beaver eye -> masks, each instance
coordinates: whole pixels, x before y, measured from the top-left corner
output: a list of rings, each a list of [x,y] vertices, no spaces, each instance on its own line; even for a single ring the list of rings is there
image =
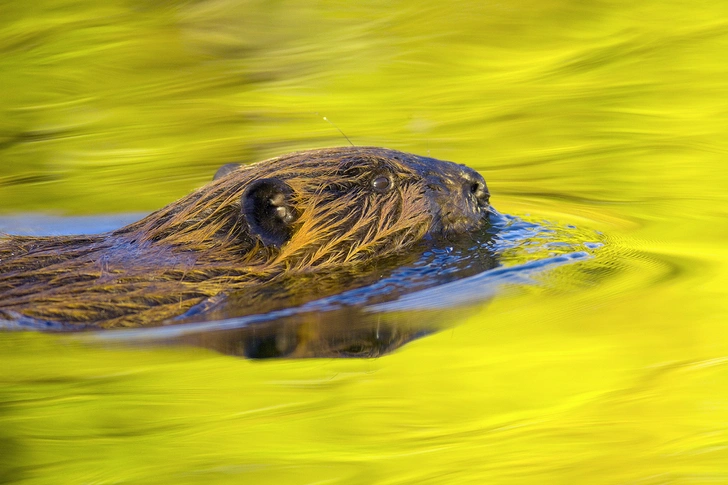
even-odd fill
[[[385,193],[389,191],[393,185],[392,181],[388,176],[384,175],[379,175],[372,180],[371,184],[373,189],[377,192],[381,193]]]

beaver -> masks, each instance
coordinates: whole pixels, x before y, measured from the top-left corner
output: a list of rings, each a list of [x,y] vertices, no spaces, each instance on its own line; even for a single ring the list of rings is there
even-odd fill
[[[359,274],[378,260],[404,254],[415,245],[470,232],[486,224],[491,211],[490,194],[483,176],[463,165],[376,147],[338,147],[297,152],[249,165],[222,167],[211,183],[136,222],[108,233],[94,235],[33,237],[8,235],[0,237],[0,318],[23,326],[67,329],[133,327],[164,324],[229,292],[255,294],[265,284],[284,278],[315,279],[318,274],[330,279],[339,274]]]

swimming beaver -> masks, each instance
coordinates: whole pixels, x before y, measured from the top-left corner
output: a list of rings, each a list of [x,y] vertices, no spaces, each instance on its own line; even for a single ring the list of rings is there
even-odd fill
[[[72,328],[158,325],[209,299],[226,292],[253,293],[262,283],[296,275],[304,280],[320,274],[330,278],[338,272],[356,272],[377,260],[406,251],[421,240],[465,233],[482,225],[491,211],[486,183],[478,173],[465,166],[381,148],[347,147],[298,152],[246,166],[222,168],[211,183],[133,224],[101,235],[39,237],[7,236],[0,238],[0,318],[31,326],[67,326]]]

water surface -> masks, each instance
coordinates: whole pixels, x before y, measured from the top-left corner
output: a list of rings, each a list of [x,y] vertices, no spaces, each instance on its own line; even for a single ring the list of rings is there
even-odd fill
[[[443,326],[377,359],[244,359],[200,347],[95,345],[39,332],[0,333],[0,481],[24,483],[715,483],[728,482],[727,262],[728,210],[728,8],[721,2],[538,1],[437,3],[415,2],[357,4],[204,0],[195,2],[61,2],[7,3],[0,7],[0,209],[5,216],[33,213],[72,216],[150,212],[202,185],[224,163],[255,161],[296,149],[347,144],[323,116],[335,122],[355,144],[383,146],[467,164],[485,175],[497,210],[542,227],[561,228],[555,243],[572,244],[574,231],[598,236],[588,259],[539,271],[531,281],[500,285],[486,304],[449,307],[436,317]],[[564,248],[515,243],[502,251],[516,265]],[[467,294],[461,286],[448,294]]]

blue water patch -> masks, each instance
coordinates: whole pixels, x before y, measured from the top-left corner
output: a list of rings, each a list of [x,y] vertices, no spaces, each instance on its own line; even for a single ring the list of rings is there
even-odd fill
[[[107,215],[81,216],[70,216],[66,217],[48,214],[17,214],[5,216],[0,216],[0,233],[33,236],[52,236],[73,235],[102,233],[114,230],[136,221],[147,215],[146,213],[130,213]]]

